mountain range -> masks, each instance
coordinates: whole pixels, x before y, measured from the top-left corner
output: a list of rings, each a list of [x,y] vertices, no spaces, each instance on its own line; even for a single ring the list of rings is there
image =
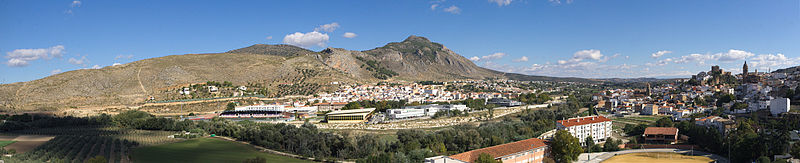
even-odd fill
[[[100,107],[109,106],[130,106],[142,104],[150,97],[157,99],[167,99],[174,96],[173,90],[191,85],[211,81],[229,81],[236,85],[248,85],[259,84],[271,89],[283,89],[282,85],[297,85],[298,89],[309,87],[315,91],[331,91],[337,89],[339,84],[364,84],[385,81],[395,82],[412,81],[442,81],[466,79],[501,79],[524,80],[590,82],[597,80],[577,78],[561,78],[527,75],[501,72],[480,67],[466,58],[454,52],[443,45],[418,36],[411,36],[400,42],[393,42],[380,47],[364,51],[358,51],[335,48],[327,48],[318,52],[291,45],[272,45],[258,44],[221,53],[172,55],[141,60],[125,64],[110,66],[98,69],[84,69],[65,72],[36,80],[0,85],[0,110],[11,111],[53,111],[68,108]]]

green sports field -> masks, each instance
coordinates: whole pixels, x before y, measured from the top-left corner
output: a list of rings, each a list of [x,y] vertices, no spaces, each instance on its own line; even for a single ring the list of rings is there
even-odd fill
[[[311,161],[302,160],[258,151],[254,148],[247,145],[234,142],[210,138],[198,138],[181,142],[154,146],[144,147],[134,150],[132,157],[133,162],[142,162],[146,163],[155,162],[171,162],[180,163],[187,162],[196,163],[229,162],[234,163],[241,162],[246,159],[253,158],[260,156],[264,158],[269,162],[292,163],[306,163]]]

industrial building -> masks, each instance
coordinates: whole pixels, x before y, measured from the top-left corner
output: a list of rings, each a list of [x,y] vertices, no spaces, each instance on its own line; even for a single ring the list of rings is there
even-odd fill
[[[411,106],[407,106],[402,109],[389,109],[385,112],[388,118],[396,119],[413,118],[417,117],[434,116],[437,112],[442,111],[452,111],[456,110],[464,112],[470,109],[464,105],[457,105],[451,104],[447,105],[431,104],[429,105]]]
[[[500,106],[509,107],[524,105],[521,102],[515,101],[509,99],[501,98],[492,98],[487,101],[487,104],[492,104]]]
[[[360,123],[367,122],[375,110],[375,108],[363,108],[363,109],[341,110],[337,111],[333,111],[329,113],[326,114],[326,118],[327,123]]]
[[[225,111],[218,116],[224,118],[252,118],[269,119],[273,119],[288,118],[286,114],[284,114],[286,109],[284,105],[256,105],[250,106],[237,107],[233,110]]]

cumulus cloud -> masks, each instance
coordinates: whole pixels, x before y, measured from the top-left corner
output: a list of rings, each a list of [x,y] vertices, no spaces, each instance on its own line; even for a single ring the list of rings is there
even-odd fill
[[[672,53],[672,51],[662,50],[663,51],[659,51],[655,53],[652,53],[651,56],[653,58],[658,58],[666,54]]]
[[[492,3],[496,3],[499,6],[504,6],[508,5],[513,1],[511,0],[487,0]]]
[[[79,59],[74,58],[70,58],[69,57],[68,62],[71,64],[75,65],[84,66],[84,67],[90,63],[88,59],[87,60],[86,56],[83,56]]]
[[[432,4],[430,7],[431,10],[436,10],[436,8],[440,5],[438,4]]]
[[[749,59],[753,61],[752,62],[748,62],[749,65],[750,63],[753,67],[765,69],[772,68],[785,67],[792,66],[800,64],[800,58],[789,58],[782,54],[775,54],[777,55],[769,54],[763,54],[756,56]]]
[[[284,43],[291,45],[293,45],[307,48],[315,46],[324,47],[328,41],[330,37],[326,34],[320,33],[316,31],[305,33],[296,32],[293,34],[286,35],[283,40]]]
[[[750,52],[739,50],[732,49],[727,52],[714,54],[713,58],[720,61],[733,61],[745,59],[745,58],[754,56],[754,54]]]
[[[598,50],[592,49],[588,49],[590,50],[582,50],[574,53],[572,58],[568,60],[558,60],[558,62],[556,63],[563,64],[587,64],[585,63],[581,63],[587,61],[592,61],[605,62],[612,58],[605,56]],[[619,54],[616,54],[612,57],[616,57],[620,55]]]
[[[512,60],[514,62],[527,62],[529,60],[527,56],[523,56],[520,58]]]
[[[113,63],[112,66],[116,66],[123,65],[121,63]]]
[[[470,58],[470,60],[477,62],[478,61],[486,61],[500,59],[502,58],[507,54],[499,52],[498,53],[494,53],[489,55],[479,57],[475,56]]]
[[[454,14],[459,14],[461,13],[461,9],[458,7],[454,5],[451,6],[446,8],[445,7],[444,11],[447,12]]]
[[[315,28],[314,31],[317,32],[323,31],[326,32],[332,32],[336,30],[336,29],[340,27],[340,26],[337,22],[333,22],[333,23],[321,25]]]
[[[347,32],[343,34],[343,37],[348,38],[354,38],[358,36],[357,34],[351,32]]]
[[[51,59],[55,57],[59,57],[63,56],[64,50],[64,46],[60,45],[47,48],[29,49],[17,49],[10,52],[7,52],[5,58],[9,59],[6,64],[12,67],[21,67],[28,66],[30,61],[33,61],[41,59]]]
[[[102,68],[102,67],[98,65],[94,65],[90,68],[93,69],[98,69]]]
[[[754,55],[753,53],[741,50],[730,49],[729,51],[725,52],[710,54],[711,53],[704,54],[700,54],[696,53],[678,57],[668,58],[658,61],[657,65],[665,65],[671,62],[681,64],[689,63],[693,63],[704,64],[711,61],[730,62],[739,60],[743,60]]]
[[[63,72],[62,71],[61,69],[55,69],[51,71],[50,74],[53,75]]]

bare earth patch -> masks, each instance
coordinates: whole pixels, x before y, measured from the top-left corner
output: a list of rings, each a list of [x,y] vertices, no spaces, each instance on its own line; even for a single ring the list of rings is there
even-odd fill
[[[30,151],[41,145],[54,138],[53,136],[37,135],[21,135],[17,136],[0,136],[0,140],[10,139],[12,141],[17,141],[4,147],[7,150],[12,149],[16,150],[17,153],[22,153]]]
[[[676,153],[668,153],[654,152],[652,153],[634,153],[615,156],[607,160],[603,161],[603,163],[638,163],[642,162],[653,163],[673,163],[677,162],[686,163],[706,163],[713,162],[713,160],[707,157],[701,156],[692,156],[684,155]]]

